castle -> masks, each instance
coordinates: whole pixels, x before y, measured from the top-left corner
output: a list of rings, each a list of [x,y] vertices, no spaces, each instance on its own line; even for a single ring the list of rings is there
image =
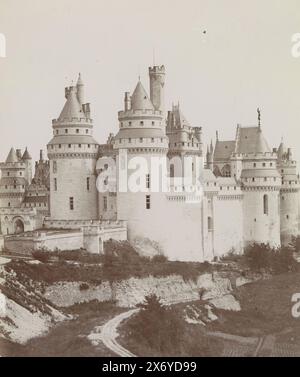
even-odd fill
[[[83,82],[80,75],[76,85],[65,88],[65,104],[58,118],[52,121],[53,137],[47,146],[48,161],[41,154],[32,179],[32,160],[27,149],[23,154],[18,150],[11,149],[5,162],[1,163],[0,198],[0,225],[6,246],[27,245],[52,249],[60,249],[85,247],[89,252],[98,253],[103,250],[103,242],[109,239],[128,240],[142,252],[151,254],[162,253],[171,260],[192,261],[210,261],[231,251],[242,254],[245,246],[254,242],[269,244],[273,247],[288,243],[300,233],[300,180],[290,147],[286,148],[282,140],[278,148],[270,149],[263,135],[259,108],[257,125],[249,127],[237,126],[234,140],[220,140],[217,131],[215,145],[211,142],[205,154],[202,139],[202,127],[192,127],[183,114],[179,104],[173,105],[166,115],[164,105],[165,66],[149,67],[150,96],[139,80],[133,93],[126,92],[124,96],[124,107],[118,114],[119,130],[116,135],[110,134],[106,144],[100,145],[93,137],[93,123],[90,104],[85,102]],[[110,189],[99,189],[99,181],[102,186]]]

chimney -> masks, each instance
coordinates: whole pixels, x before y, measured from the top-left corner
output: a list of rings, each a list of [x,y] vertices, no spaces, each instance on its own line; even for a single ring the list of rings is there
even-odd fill
[[[84,106],[84,111],[87,118],[90,119],[91,112],[90,109],[90,103],[86,103]]]
[[[125,111],[127,111],[131,109],[131,101],[130,92],[125,92],[124,105]]]
[[[40,161],[43,161],[44,160],[43,151],[44,150],[40,150]]]

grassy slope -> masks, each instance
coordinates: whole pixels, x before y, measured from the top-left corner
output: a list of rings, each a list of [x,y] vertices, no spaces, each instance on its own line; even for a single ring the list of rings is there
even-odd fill
[[[294,293],[300,292],[300,272],[295,273],[289,273],[273,276],[271,279],[248,284],[239,288],[235,292],[236,298],[240,301],[242,310],[239,312],[229,312],[218,310],[219,319],[218,323],[211,324],[211,329],[244,336],[259,336],[276,333],[284,332],[289,333],[289,329],[294,333],[293,340],[300,343],[300,319],[293,318],[291,312],[292,305],[291,298]]]

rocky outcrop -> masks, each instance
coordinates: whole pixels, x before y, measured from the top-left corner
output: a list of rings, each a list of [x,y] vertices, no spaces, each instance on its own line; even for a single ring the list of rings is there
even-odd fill
[[[17,343],[24,344],[30,339],[44,334],[57,322],[61,321],[67,318],[66,316],[52,306],[43,296],[36,292],[30,281],[25,282],[17,281],[15,273],[5,271],[4,267],[0,265],[0,337],[4,338]]]
[[[227,307],[227,309],[238,310],[239,306],[233,296],[229,297],[222,301],[221,298],[231,293],[232,289],[231,280],[217,273],[212,274],[206,273],[199,276],[196,281],[189,280],[185,281],[180,275],[173,275],[165,277],[155,277],[151,276],[144,278],[133,278],[116,282],[103,282],[98,285],[91,285],[87,286],[80,282],[63,282],[57,283],[46,288],[45,297],[59,307],[67,307],[79,303],[87,302],[93,300],[97,300],[101,302],[112,300],[116,302],[118,306],[131,308],[142,302],[145,296],[151,294],[155,294],[160,297],[162,302],[166,304],[199,300],[200,296],[204,300],[214,300],[214,306],[222,308]],[[243,282],[239,280],[239,285]]]

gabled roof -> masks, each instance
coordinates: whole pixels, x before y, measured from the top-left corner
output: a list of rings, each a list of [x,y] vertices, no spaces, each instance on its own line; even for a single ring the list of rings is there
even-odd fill
[[[132,95],[131,100],[131,108],[134,110],[154,110],[154,107],[145,90],[141,82],[139,81]]]
[[[83,118],[86,116],[85,115],[78,100],[76,94],[76,88],[72,87],[69,93],[67,100],[61,113],[59,117],[59,120],[69,119],[70,120],[73,118]]]
[[[12,163],[17,162],[19,161],[15,150],[16,149],[12,148],[11,149],[7,157],[6,162],[7,163]]]
[[[270,152],[270,149],[263,135],[260,127],[240,127],[238,134],[236,148],[235,152],[239,154],[258,153],[263,153]]]
[[[29,153],[27,147],[26,148],[23,154],[22,159],[23,160],[31,160],[32,158]]]
[[[216,143],[214,153],[214,161],[219,161],[230,160],[231,155],[234,151],[235,147],[235,141],[221,141],[217,140]]]

